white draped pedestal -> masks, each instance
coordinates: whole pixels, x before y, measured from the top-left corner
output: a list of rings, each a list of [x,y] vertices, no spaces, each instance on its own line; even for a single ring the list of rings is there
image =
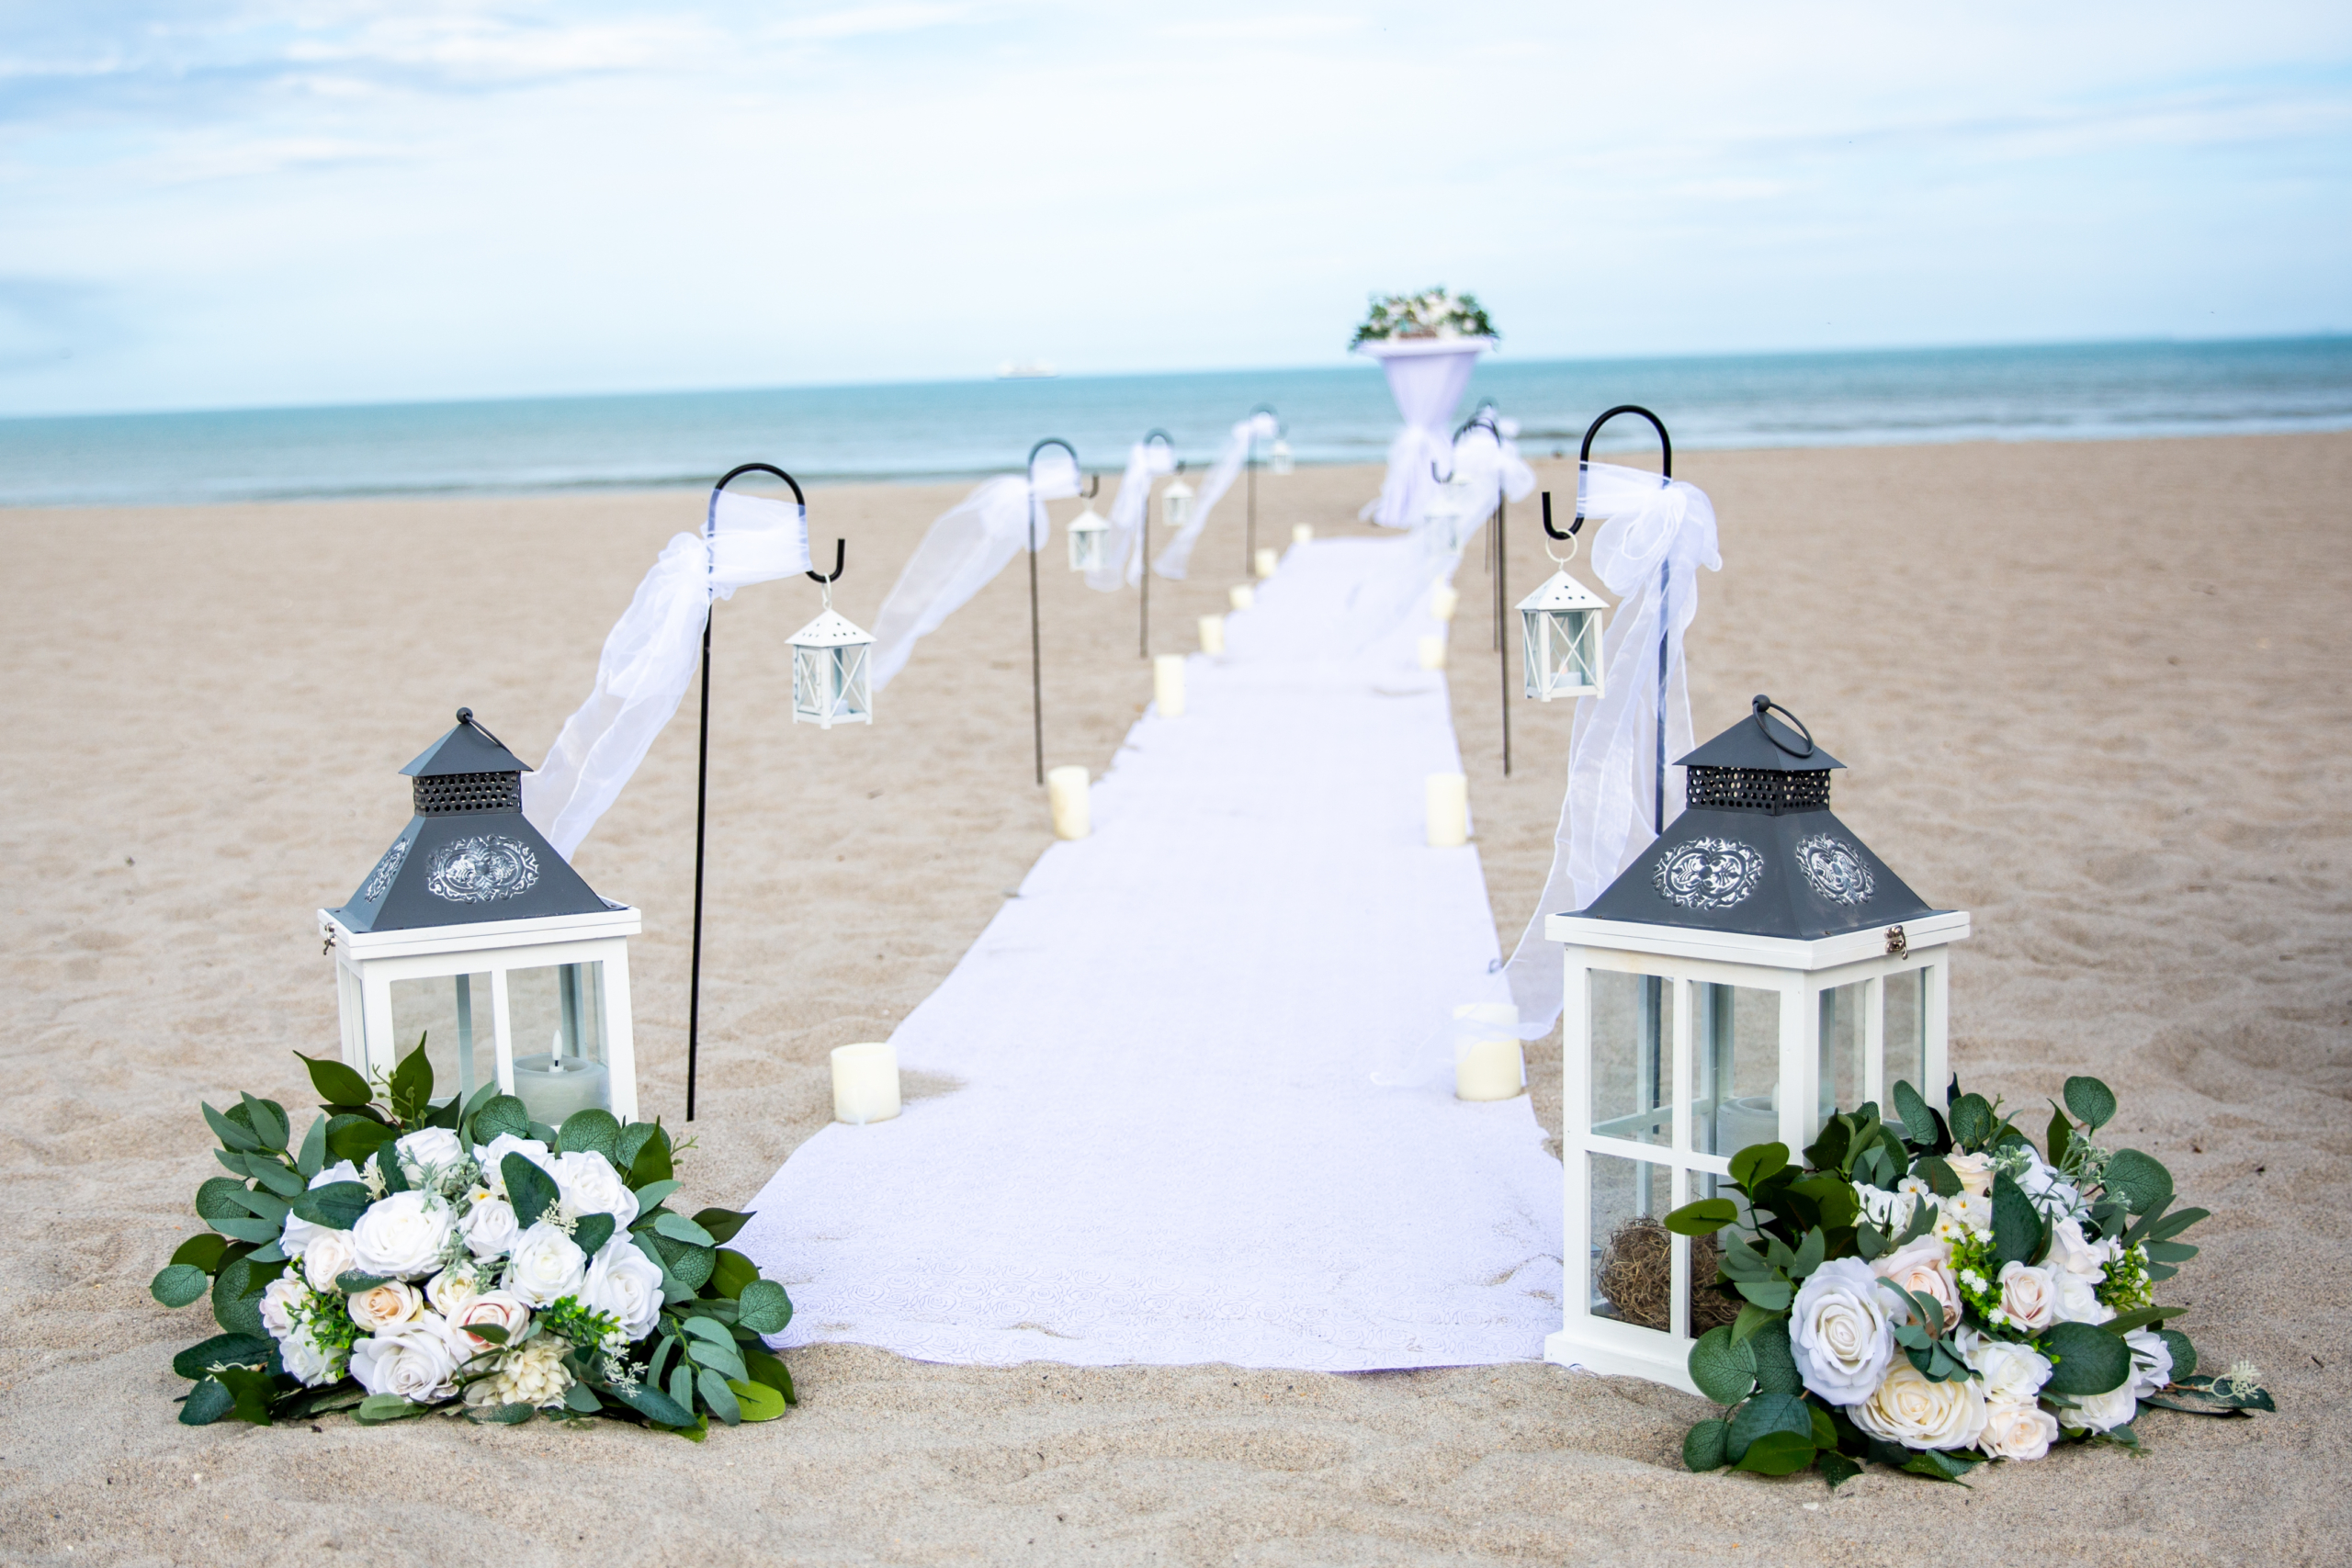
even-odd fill
[[[1323,541],[1295,547],[1251,611],[1233,615],[1227,656],[1192,658],[1184,716],[1146,716],[1092,793],[1092,836],[1052,845],[951,975],[893,1036],[903,1067],[960,1083],[876,1125],[829,1127],[800,1147],[750,1205],[757,1213],[735,1244],[790,1288],[798,1310],[782,1345],[845,1340],[946,1362],[1204,1363],[1346,1371],[1535,1359],[1560,1316],[1560,1170],[1526,1101],[1459,1102],[1443,1075],[1407,1089],[1374,1084],[1378,1065],[1419,1052],[1461,1002],[1502,999],[1495,931],[1476,849],[1424,845],[1424,778],[1460,769],[1442,676],[1411,669],[1412,638],[1434,622],[1397,619],[1368,649],[1349,623],[1387,601],[1386,578],[1426,580],[1414,542]]]
[[[1360,514],[1385,526],[1406,528],[1418,525],[1435,485],[1430,465],[1434,460],[1442,473],[1451,456],[1450,422],[1465,391],[1477,355],[1494,344],[1490,337],[1374,339],[1355,344],[1354,351],[1379,361],[1406,426],[1391,444],[1381,495]]]

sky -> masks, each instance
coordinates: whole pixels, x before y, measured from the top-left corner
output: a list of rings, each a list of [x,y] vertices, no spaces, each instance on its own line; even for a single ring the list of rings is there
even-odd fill
[[[2158,337],[2230,337],[2352,330],[2352,7],[2339,4],[1894,6],[1081,4],[882,0],[864,6],[432,0],[0,0],[0,414],[257,406],[980,378],[1031,358],[1071,374],[1340,364],[1367,295],[1445,284],[1478,293],[1514,357],[1597,357]]]

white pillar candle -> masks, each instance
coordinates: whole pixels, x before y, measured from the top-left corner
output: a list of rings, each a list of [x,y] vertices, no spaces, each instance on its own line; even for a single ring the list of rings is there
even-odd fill
[[[514,1060],[514,1090],[533,1120],[559,1129],[566,1118],[583,1108],[609,1109],[609,1073],[603,1064],[588,1058],[541,1053]]]
[[[1234,611],[1246,611],[1254,607],[1254,588],[1248,584],[1233,585],[1228,592],[1229,608]]]
[[[1185,708],[1185,672],[1183,657],[1179,655],[1159,655],[1154,659],[1154,704],[1162,718],[1182,717]]]
[[[1517,1032],[1517,1008],[1510,1004],[1467,1004],[1454,1009],[1456,1096],[1464,1100],[1488,1101],[1510,1100],[1523,1092],[1525,1085],[1523,1052]]]
[[[1456,773],[1427,774],[1425,784],[1427,842],[1431,847],[1460,847],[1467,842],[1466,774]]]
[[[1420,669],[1430,671],[1442,671],[1447,667],[1447,638],[1442,634],[1421,635],[1418,639],[1419,660]]]
[[[1456,613],[1460,597],[1458,591],[1449,583],[1440,582],[1432,587],[1430,604],[1431,613],[1441,623],[1450,623]]]
[[[1199,632],[1201,649],[1204,654],[1215,656],[1224,653],[1224,616],[1216,615],[1199,616]]]
[[[1259,547],[1255,553],[1254,563],[1256,575],[1261,579],[1274,576],[1278,569],[1278,552],[1272,547]]]
[[[1302,545],[1311,542],[1315,536],[1312,525],[1302,524],[1293,525],[1292,537],[1294,545]]]
[[[1089,773],[1082,765],[1065,765],[1049,770],[1046,776],[1053,829],[1057,838],[1072,840],[1087,838],[1091,831]]]
[[[834,1049],[831,1052],[835,1119],[856,1126],[896,1118],[901,1111],[901,1095],[894,1047],[888,1042],[854,1043]]]

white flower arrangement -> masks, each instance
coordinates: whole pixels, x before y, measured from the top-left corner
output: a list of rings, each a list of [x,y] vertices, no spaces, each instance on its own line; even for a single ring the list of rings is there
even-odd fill
[[[2176,1239],[2207,1211],[2173,1208],[2172,1177],[2144,1152],[2104,1149],[2093,1138],[2117,1109],[2113,1093],[2096,1078],[2073,1077],[2050,1122],[2045,1157],[1993,1102],[1953,1088],[1940,1114],[1905,1083],[1893,1094],[1900,1125],[1883,1122],[1874,1105],[1832,1118],[1798,1167],[1780,1143],[1745,1148],[1730,1161],[1732,1198],[1705,1198],[1667,1216],[1670,1231],[1717,1239],[1718,1291],[1741,1303],[1736,1322],[1710,1329],[1692,1344],[1688,1368],[1701,1392],[1731,1409],[1690,1429],[1683,1457],[1694,1471],[1726,1466],[1778,1476],[1816,1468],[1835,1487],[1872,1461],[1948,1482],[1987,1460],[2038,1461],[2063,1440],[2139,1445],[2131,1422],[2145,1405],[2227,1417],[2276,1408],[2250,1366],[2199,1378],[2194,1345],[2168,1323],[2187,1309],[2154,1303],[2153,1288],[2199,1250]]]
[[[1497,338],[1500,335],[1473,295],[1438,287],[1413,295],[1372,296],[1369,313],[1357,329],[1351,344],[1394,339],[1453,339],[1469,337]]]
[[[623,1124],[601,1109],[577,1111],[557,1129],[530,1122],[522,1101],[486,1086],[469,1104],[432,1102],[432,1073],[420,1043],[380,1089],[341,1063],[304,1058],[326,1104],[298,1145],[282,1106],[247,1095],[225,1112],[203,1107],[231,1175],[204,1181],[195,1205],[210,1228],[183,1243],[150,1288],[165,1306],[183,1307],[208,1294],[222,1333],[181,1352],[173,1366],[193,1382],[179,1420],[199,1426],[232,1416],[258,1425],[347,1409],[365,1423],[441,1410],[489,1422],[613,1417],[699,1438],[710,1424],[773,1419],[797,1400],[788,1371],[763,1343],[791,1319],[786,1292],[725,1245],[751,1216],[712,1208],[688,1217],[665,1206],[676,1188],[672,1141],[658,1123]]]

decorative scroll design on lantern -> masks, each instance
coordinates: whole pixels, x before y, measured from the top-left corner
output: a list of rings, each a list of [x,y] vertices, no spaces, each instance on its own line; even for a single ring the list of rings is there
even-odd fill
[[[481,904],[518,897],[537,884],[540,873],[536,856],[528,845],[503,835],[484,834],[451,841],[434,852],[427,864],[426,890],[435,897],[453,903]]]
[[[360,893],[361,901],[373,903],[381,899],[395,879],[407,856],[413,841],[411,838],[402,836],[388,849],[368,878]]]
[[[1804,877],[1816,894],[1831,902],[1851,907],[1868,901],[1875,892],[1875,878],[1854,847],[1831,835],[1823,832],[1802,839],[1795,847],[1795,856]]]
[[[1766,863],[1756,849],[1737,841],[1709,837],[1682,843],[1657,863],[1652,879],[1660,896],[1683,908],[1694,909],[1730,909],[1749,898],[1760,883]]]

